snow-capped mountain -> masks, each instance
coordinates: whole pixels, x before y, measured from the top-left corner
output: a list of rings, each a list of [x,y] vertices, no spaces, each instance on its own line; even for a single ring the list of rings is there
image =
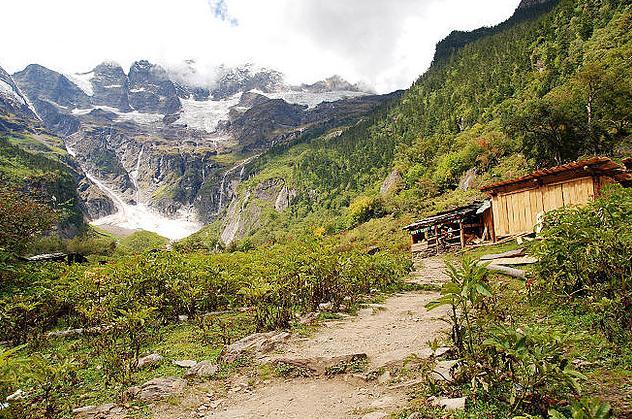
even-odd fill
[[[39,119],[48,130],[64,139],[69,152],[85,174],[86,181],[95,187],[80,191],[89,217],[99,223],[113,223],[128,228],[148,228],[147,220],[156,225],[154,230],[169,235],[171,230],[163,231],[163,226],[180,226],[189,233],[203,223],[217,219],[230,203],[235,189],[244,174],[245,163],[237,161],[236,165],[228,165],[218,155],[246,156],[252,158],[263,153],[277,144],[289,141],[313,130],[319,131],[362,117],[390,97],[375,95],[336,76],[313,84],[289,85],[281,72],[249,64],[236,67],[219,66],[202,77],[191,62],[179,69],[168,68],[143,60],[133,63],[127,72],[117,63],[105,62],[86,72],[63,74],[33,63],[12,76],[0,72],[0,110],[26,118]]]
[[[37,119],[34,109],[20,91],[9,74],[5,70],[0,67],[0,112],[4,112],[8,114],[14,114],[21,117],[31,119]]]

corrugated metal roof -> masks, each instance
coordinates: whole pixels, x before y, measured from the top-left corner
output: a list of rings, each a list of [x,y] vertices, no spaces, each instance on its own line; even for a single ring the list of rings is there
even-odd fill
[[[630,182],[632,179],[632,173],[628,172],[625,167],[618,164],[609,158],[603,157],[595,157],[578,161],[546,169],[541,169],[524,176],[517,178],[498,182],[482,187],[480,191],[491,192],[496,189],[542,179],[546,177],[574,171],[587,171],[587,174],[596,173],[609,176],[622,183]]]
[[[434,215],[415,222],[403,228],[406,230],[415,230],[429,226],[440,224],[451,221],[456,220],[468,215],[476,214],[479,209],[485,205],[489,201],[478,201],[471,204],[450,210],[440,212]]]

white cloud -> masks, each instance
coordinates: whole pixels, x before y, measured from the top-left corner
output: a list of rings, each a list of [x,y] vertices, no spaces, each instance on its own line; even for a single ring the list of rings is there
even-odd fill
[[[511,15],[520,0],[133,0],[3,0],[0,36],[4,40],[0,64],[12,73],[31,63],[37,63],[66,72],[82,72],[107,59],[117,61],[126,68],[135,60],[144,58],[165,64],[177,65],[188,59],[195,59],[203,69],[222,63],[231,65],[250,62],[278,69],[286,73],[292,82],[311,82],[337,73],[352,81],[367,82],[381,92],[408,87],[429,65],[436,43],[454,29],[468,30],[498,23]]]

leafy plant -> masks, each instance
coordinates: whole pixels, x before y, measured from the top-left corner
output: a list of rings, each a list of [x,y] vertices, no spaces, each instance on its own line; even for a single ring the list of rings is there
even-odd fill
[[[450,307],[450,321],[452,328],[451,335],[453,342],[460,351],[466,350],[470,354],[475,353],[475,337],[480,341],[479,328],[476,327],[475,321],[476,315],[474,311],[486,298],[492,297],[490,289],[486,282],[487,270],[472,259],[464,258],[458,266],[448,263],[447,270],[450,280],[442,286],[440,298],[427,304],[426,308],[430,310],[446,305]]]
[[[508,401],[514,411],[521,409],[538,412],[545,411],[553,403],[558,392],[569,390],[577,394],[581,393],[580,381],[587,378],[573,369],[571,364],[563,353],[564,344],[568,338],[553,331],[530,327],[523,330],[499,326],[491,330],[491,334],[482,344],[490,350],[490,367],[497,386],[503,382],[508,383]]]

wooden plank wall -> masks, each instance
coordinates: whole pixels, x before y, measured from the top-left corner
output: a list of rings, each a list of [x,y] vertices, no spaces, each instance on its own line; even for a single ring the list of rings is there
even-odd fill
[[[579,205],[584,204],[594,199],[595,191],[592,177],[586,177],[558,183],[540,186],[531,189],[496,195],[492,199],[494,226],[496,237],[500,237],[533,232],[536,224],[538,214],[562,207],[566,205]]]

